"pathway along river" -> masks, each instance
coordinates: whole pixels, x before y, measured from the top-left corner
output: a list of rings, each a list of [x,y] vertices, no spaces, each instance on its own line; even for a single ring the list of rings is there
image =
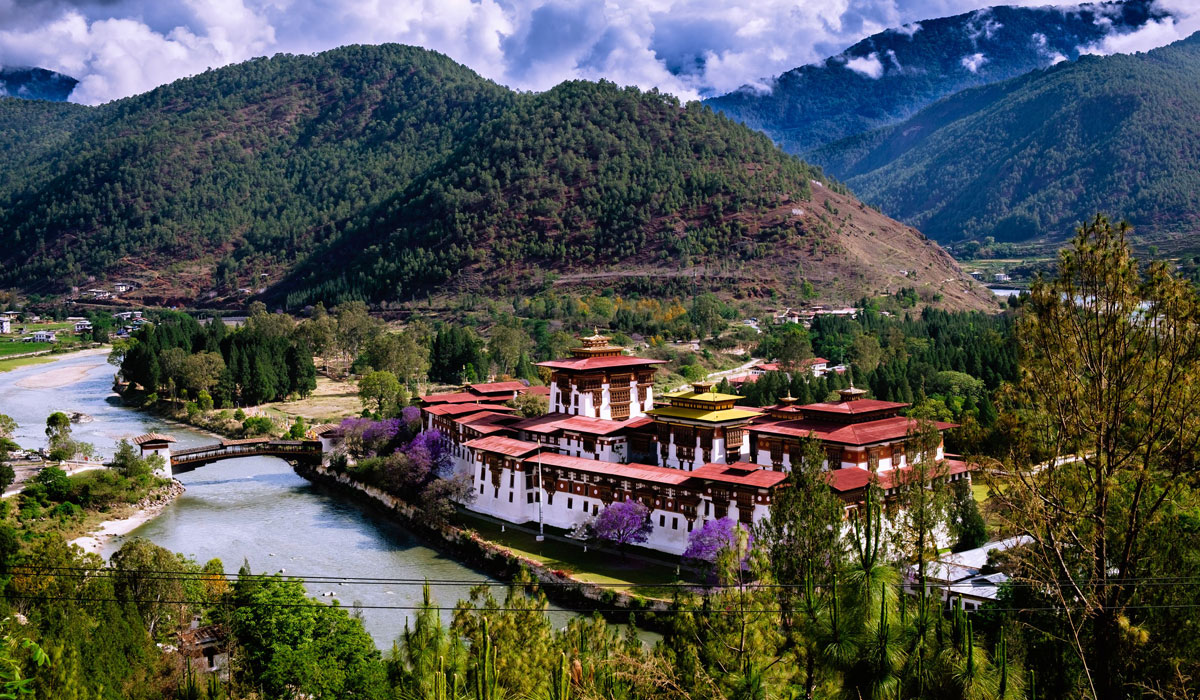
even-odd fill
[[[270,457],[249,457],[219,462],[178,476],[187,492],[155,518],[127,536],[140,536],[201,562],[220,557],[228,573],[236,572],[244,559],[256,573],[285,571],[289,575],[486,582],[487,577],[428,547],[404,529],[331,494],[299,477],[285,461]],[[72,427],[75,438],[92,443],[105,458],[111,456],[117,442],[149,431],[166,432],[177,438],[179,448],[212,443],[214,437],[124,407],[111,389],[114,368],[106,363],[105,355],[72,356],[47,364],[35,365],[0,374],[0,413],[10,414],[20,425],[15,441],[26,448],[45,445],[44,425],[51,411],[78,411],[95,419]],[[343,605],[407,607],[421,603],[421,585],[344,583],[309,585],[313,597],[331,591]],[[386,650],[402,634],[410,610],[364,608],[363,621],[379,647]],[[468,593],[469,585],[433,585],[438,604],[449,607]],[[551,613],[555,625],[563,625],[572,613],[557,608]],[[107,558],[128,537],[110,541],[102,553]],[[505,591],[499,587],[494,593],[502,600]]]

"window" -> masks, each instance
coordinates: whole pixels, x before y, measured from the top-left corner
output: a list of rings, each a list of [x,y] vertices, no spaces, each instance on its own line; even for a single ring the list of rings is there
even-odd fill
[[[532,504],[534,501],[534,494],[532,493],[528,493],[527,496],[527,504]]]
[[[593,505],[592,511],[592,515],[594,516],[598,514],[598,507],[597,505]]]
[[[480,481],[484,481],[486,478],[486,468],[481,466],[480,471],[480,475],[479,477]]]
[[[511,473],[510,474],[510,483],[509,488],[511,489],[515,487],[515,475]]]
[[[573,498],[568,498],[567,508],[570,509],[574,508],[573,507]]]
[[[508,500],[510,503],[514,502],[514,495],[512,491],[508,494]]]
[[[672,527],[673,531],[678,529],[678,519],[677,517],[673,517],[672,522]]]
[[[665,525],[665,516],[661,515],[660,515],[660,524],[659,522],[660,527],[666,526]]]
[[[494,495],[493,497],[498,499],[498,487],[495,487],[494,490]]]
[[[484,493],[485,488],[484,485],[480,485],[480,494],[483,495]]]

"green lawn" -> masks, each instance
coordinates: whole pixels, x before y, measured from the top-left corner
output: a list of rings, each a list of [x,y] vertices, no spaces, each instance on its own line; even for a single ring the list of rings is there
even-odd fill
[[[49,350],[54,347],[54,343],[12,342],[6,339],[0,341],[0,357],[6,357],[16,355]]]
[[[464,515],[462,524],[475,530],[481,537],[501,545],[517,554],[539,562],[551,569],[564,571],[583,582],[613,584],[614,590],[630,590],[645,596],[653,596],[656,592],[651,586],[658,584],[672,584],[679,580],[674,567],[654,564],[632,557],[627,558],[593,550],[584,553],[582,546],[549,538],[540,543],[536,542],[535,535],[509,527],[502,533],[498,524]]]
[[[971,487],[973,496],[977,503],[981,505],[990,497],[990,489],[986,484],[978,483],[973,483]]]
[[[37,356],[33,357],[28,357],[13,359],[0,359],[0,372],[5,372],[25,366],[39,364],[49,363],[54,361],[58,358],[51,356]]]

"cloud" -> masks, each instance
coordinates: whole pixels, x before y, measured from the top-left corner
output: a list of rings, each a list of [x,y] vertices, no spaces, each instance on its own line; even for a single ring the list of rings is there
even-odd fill
[[[0,0],[0,65],[36,65],[66,73],[82,81],[71,99],[93,104],[142,92],[172,80],[253,57],[281,52],[312,53],[351,43],[400,42],[440,51],[493,80],[519,89],[542,90],[567,79],[608,79],[618,83],[658,88],[689,99],[727,92],[745,85],[767,91],[779,73],[840,54],[854,42],[890,27],[911,37],[921,30],[920,20],[977,10],[991,3],[987,0],[755,0],[355,0]],[[1133,50],[1175,37],[1183,24],[1169,24],[1091,47],[1092,52]],[[856,58],[851,68],[874,79],[884,75],[893,57]],[[972,29],[981,37],[999,27],[986,11],[976,17]],[[1161,6],[1173,2],[1187,10],[1191,0],[1159,0]],[[1041,5],[1047,0],[1017,0],[1016,4]]]
[[[962,57],[961,62],[962,66],[972,73],[977,73],[978,71],[988,60],[984,54],[980,53],[976,53]]]
[[[1190,0],[1158,0],[1153,5],[1157,9],[1171,14],[1168,16],[1147,22],[1135,31],[1122,33],[1110,33],[1098,42],[1077,48],[1081,54],[1096,55],[1109,55],[1119,53],[1132,53],[1148,51],[1185,38],[1200,30],[1200,13]],[[1098,18],[1097,23],[1102,22],[1108,18]]]
[[[877,79],[881,77],[884,71],[884,67],[880,61],[877,53],[873,52],[864,57],[855,57],[847,60],[846,67],[860,74],[873,79]]]

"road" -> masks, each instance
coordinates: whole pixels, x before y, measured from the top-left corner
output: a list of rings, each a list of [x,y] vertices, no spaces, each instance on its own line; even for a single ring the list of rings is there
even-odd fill
[[[733,376],[746,372],[752,367],[762,361],[762,358],[751,358],[749,361],[735,368],[712,373],[708,374],[705,378],[705,381],[709,381],[718,380],[724,377]],[[684,384],[677,388],[676,391],[682,391],[688,388],[691,384]]]

